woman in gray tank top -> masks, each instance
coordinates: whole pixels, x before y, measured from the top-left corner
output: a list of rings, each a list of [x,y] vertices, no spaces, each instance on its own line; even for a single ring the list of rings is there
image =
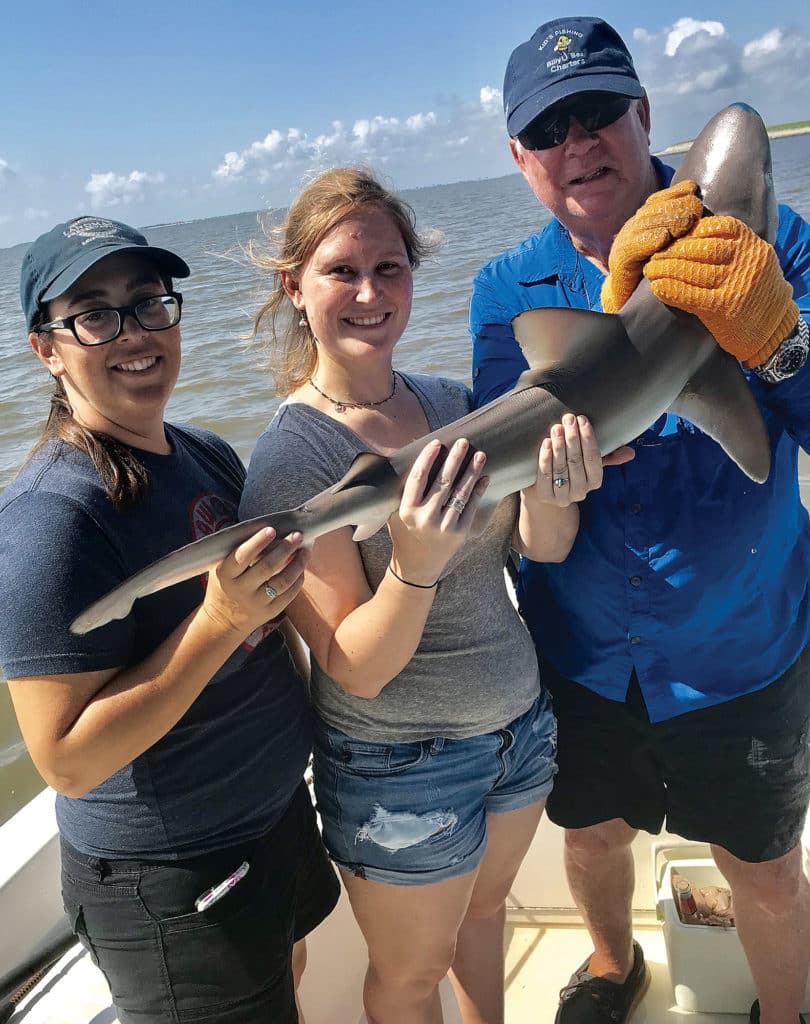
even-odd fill
[[[549,702],[540,684],[533,645],[506,592],[503,569],[511,546],[537,560],[563,560],[580,523],[576,500],[601,483],[602,464],[590,425],[570,415],[541,446],[537,484],[486,509],[486,454],[477,452],[463,469],[468,444],[457,441],[431,483],[430,470],[439,459],[438,442],[424,448],[406,482],[401,504],[385,528],[356,544],[348,527],[316,541],[302,589],[288,613],[312,654],[311,696],[316,710],[315,786],[326,845],[338,865],[370,953],[364,1000],[367,1017],[381,1024],[441,1020],[438,984],[449,970],[464,1020],[503,1021],[503,938],[505,899],[539,822],[554,775],[555,726]],[[253,257],[275,275],[275,287],[256,321],[270,326],[275,386],[287,399],[256,445],[240,510],[243,518],[295,506],[337,481],[362,450],[386,455],[470,411],[470,393],[458,382],[395,371],[391,361],[412,309],[412,271],[427,251],[416,233],[411,210],[364,170],[340,169],[324,172],[294,202],[274,255]],[[569,487],[553,487],[554,470],[567,462]]]

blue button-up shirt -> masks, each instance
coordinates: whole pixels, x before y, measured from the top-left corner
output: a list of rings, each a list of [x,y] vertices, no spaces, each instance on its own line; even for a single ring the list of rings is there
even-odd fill
[[[539,649],[561,674],[612,700],[624,701],[634,667],[652,720],[657,722],[761,688],[780,676],[794,662],[810,637],[810,522],[800,499],[797,475],[798,447],[810,448],[810,363],[790,380],[770,386],[748,375],[763,412],[772,448],[772,468],[766,484],[753,484],[712,439],[681,418],[665,414],[632,443],[637,455],[631,463],[606,470],[603,486],[582,501],[580,531],[570,555],[562,564],[541,564],[522,559],[518,591],[519,605]],[[511,331],[510,320],[525,309],[547,307],[599,309],[603,273],[575,250],[563,225],[553,219],[544,230],[488,263],[476,277],[470,310],[475,404],[484,404],[511,388],[528,365]],[[810,317],[810,226],[789,208],[781,205],[776,250],[803,316]],[[674,172],[655,160],[661,180],[667,185]]]

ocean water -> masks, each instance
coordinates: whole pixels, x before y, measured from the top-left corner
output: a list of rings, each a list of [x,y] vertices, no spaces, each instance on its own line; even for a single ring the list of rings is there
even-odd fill
[[[265,368],[265,353],[250,341],[253,315],[265,299],[268,279],[248,263],[244,248],[250,239],[262,240],[259,214],[253,212],[186,223],[151,227],[146,231],[151,242],[174,250],[186,258],[194,274],[180,285],[185,298],[182,323],[183,363],[180,381],[168,407],[168,419],[193,422],[224,435],[245,460],[278,403]],[[415,209],[421,231],[440,233],[442,248],[416,273],[412,319],[397,351],[397,365],[404,370],[443,374],[469,380],[470,355],[467,314],[472,278],[485,261],[539,229],[548,217],[519,175],[432,187],[402,193]],[[0,487],[9,482],[40,434],[48,406],[49,379],[27,345],[18,296],[19,271],[25,245],[0,252]],[[20,738],[4,681],[0,678],[0,823],[27,801],[41,786]],[[810,135],[778,140],[772,146],[777,196],[810,220]],[[810,499],[810,462],[803,465],[805,500]],[[279,211],[265,211],[261,217],[271,224],[283,214]],[[124,210],[123,219],[135,216]]]

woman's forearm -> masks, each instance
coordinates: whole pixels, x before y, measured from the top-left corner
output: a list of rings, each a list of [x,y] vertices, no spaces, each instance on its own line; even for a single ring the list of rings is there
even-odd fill
[[[519,515],[513,538],[513,547],[521,554],[533,560],[543,562],[561,562],[567,557],[574,543],[579,527],[579,507],[575,502],[563,508],[538,500],[532,487],[521,493]]]
[[[52,718],[48,724],[43,713],[39,725],[29,722],[35,709],[26,705],[33,681],[21,680],[11,682],[20,720],[35,763],[46,781],[59,792],[72,797],[80,797],[138,757],[159,740],[180,720],[207,684],[245,637],[212,620],[202,606],[185,619],[144,661],[116,672],[104,681],[102,672],[65,678],[65,683],[92,683],[92,676],[97,676],[97,688],[76,713],[67,701],[62,720]],[[60,677],[48,677],[47,683]]]
[[[377,590],[369,600],[352,611],[342,620],[332,636],[322,668],[337,683],[349,693],[366,698],[376,697],[387,683],[402,671],[416,652],[436,593],[436,587],[412,586],[397,577],[388,569]]]

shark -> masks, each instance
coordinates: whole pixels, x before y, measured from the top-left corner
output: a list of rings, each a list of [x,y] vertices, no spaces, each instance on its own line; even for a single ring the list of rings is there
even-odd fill
[[[524,311],[511,323],[528,365],[511,390],[484,406],[385,457],[375,452],[360,453],[341,479],[297,508],[241,521],[178,549],[139,571],[84,610],[70,625],[79,635],[127,615],[137,599],[206,572],[262,527],[274,527],[278,538],[300,530],[306,547],[325,534],[350,525],[356,542],[367,538],[383,527],[398,506],[407,473],[427,443],[437,437],[443,446],[434,473],[456,439],[467,438],[470,456],[476,449],[486,452],[489,485],[483,501],[491,505],[535,482],[540,443],[565,413],[587,414],[603,455],[633,440],[666,411],[684,417],[715,440],[751,480],[764,483],[770,470],[770,445],[759,407],[737,361],[725,352],[695,316],[666,306],[656,298],[644,278],[619,313],[612,315],[584,310],[547,308]],[[770,244],[775,240],[777,221],[769,138],[759,114],[745,103],[735,103],[716,113],[694,141],[673,180],[696,180],[705,213],[736,216]]]

